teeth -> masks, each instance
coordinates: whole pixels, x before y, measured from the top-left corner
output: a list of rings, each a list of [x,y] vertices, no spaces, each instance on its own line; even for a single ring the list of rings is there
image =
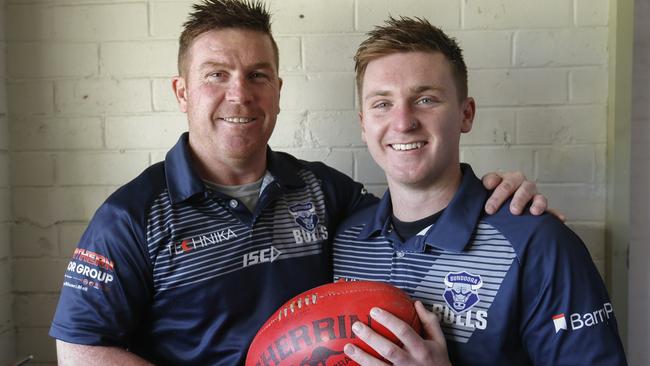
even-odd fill
[[[393,144],[391,145],[393,149],[400,151],[405,151],[410,150],[417,149],[421,148],[424,144],[421,142],[413,142],[415,143],[397,144]]]
[[[232,123],[248,123],[254,120],[253,118],[239,117],[223,117],[222,119],[227,122]]]

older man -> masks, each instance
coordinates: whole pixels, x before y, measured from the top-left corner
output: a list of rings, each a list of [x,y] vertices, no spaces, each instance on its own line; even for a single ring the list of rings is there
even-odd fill
[[[321,163],[309,163],[269,149],[267,145],[277,119],[282,81],[278,75],[278,50],[270,31],[269,16],[262,3],[230,0],[212,0],[196,6],[181,35],[178,62],[180,75],[173,80],[173,88],[181,110],[187,114],[189,129],[161,162],[145,170],[141,175],[115,192],[98,210],[81,239],[66,272],[61,297],[50,333],[56,339],[60,364],[132,364],[233,365],[242,363],[251,339],[268,316],[288,298],[331,279],[330,240],[341,219],[377,201],[360,184]],[[545,202],[538,199],[536,209],[545,208]],[[516,179],[509,186],[518,186]]]

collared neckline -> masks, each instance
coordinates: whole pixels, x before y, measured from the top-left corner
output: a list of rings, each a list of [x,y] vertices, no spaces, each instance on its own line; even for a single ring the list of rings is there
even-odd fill
[[[424,244],[452,252],[461,252],[469,242],[480,217],[483,213],[483,208],[488,193],[469,165],[462,163],[461,170],[463,175],[460,186],[436,223],[429,228],[423,239]],[[359,239],[367,239],[378,233],[386,237],[397,238],[392,233],[391,223],[392,207],[390,193],[388,189],[378,205],[375,215],[359,234]],[[401,241],[397,240],[396,245],[396,250],[405,249],[397,247],[402,245]],[[419,235],[408,240],[422,241]],[[409,249],[413,250],[413,245],[409,245]]]
[[[167,186],[171,203],[174,204],[185,201],[198,194],[204,194],[206,190],[205,184],[198,173],[193,166],[189,145],[189,133],[185,132],[180,137],[175,145],[167,154],[164,162]],[[267,145],[267,169],[278,182],[280,186],[297,187],[305,186],[303,180],[297,175],[296,169],[291,167],[289,159],[282,158],[279,153],[273,152]]]
[[[165,171],[167,186],[171,203],[175,204],[186,200],[197,194],[205,192],[205,185],[200,177],[192,165],[192,160],[189,148],[189,135],[186,131],[180,137],[172,149],[166,154],[165,161]]]

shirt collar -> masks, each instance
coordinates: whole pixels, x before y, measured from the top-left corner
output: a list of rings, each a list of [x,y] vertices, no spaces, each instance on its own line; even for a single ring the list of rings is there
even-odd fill
[[[267,163],[268,169],[273,176],[277,179],[281,186],[286,187],[301,187],[306,184],[298,174],[299,167],[295,163],[295,159],[286,153],[272,151],[269,146],[267,148]]]
[[[167,154],[165,160],[165,173],[168,190],[171,203],[174,204],[184,201],[197,194],[205,192],[205,185],[192,165],[192,161],[189,146],[189,134],[186,132],[181,135],[179,139],[172,149]]]
[[[187,131],[180,136],[178,141],[175,145],[167,154],[165,160],[165,168],[166,180],[170,198],[172,204],[178,203],[186,200],[198,194],[203,194],[206,190],[204,183],[195,169],[192,165],[192,160],[189,147],[189,135]],[[267,162],[268,170],[278,182],[281,186],[296,187],[300,187],[305,184],[302,179],[298,176],[296,167],[291,166],[291,159],[287,158],[286,154],[274,152],[267,146]]]
[[[480,217],[483,213],[483,208],[487,196],[487,192],[468,164],[461,164],[461,169],[463,176],[459,188],[437,222],[427,232],[424,239],[425,244],[445,250],[456,252],[462,251],[469,242]],[[388,236],[392,211],[390,192],[386,191],[377,208],[375,215],[359,234],[359,239],[367,239],[371,236],[379,233],[384,236]]]

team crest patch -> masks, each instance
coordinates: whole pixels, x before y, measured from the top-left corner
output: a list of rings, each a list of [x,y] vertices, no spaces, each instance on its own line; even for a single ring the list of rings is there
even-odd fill
[[[310,201],[306,203],[302,203],[289,206],[289,210],[297,224],[306,230],[312,232],[315,230],[318,223],[318,217],[316,214],[314,206]]]
[[[445,290],[443,296],[448,306],[457,314],[463,313],[471,308],[480,301],[478,291],[483,285],[481,277],[464,271],[460,272],[451,272],[446,275],[444,280],[445,286]]]

